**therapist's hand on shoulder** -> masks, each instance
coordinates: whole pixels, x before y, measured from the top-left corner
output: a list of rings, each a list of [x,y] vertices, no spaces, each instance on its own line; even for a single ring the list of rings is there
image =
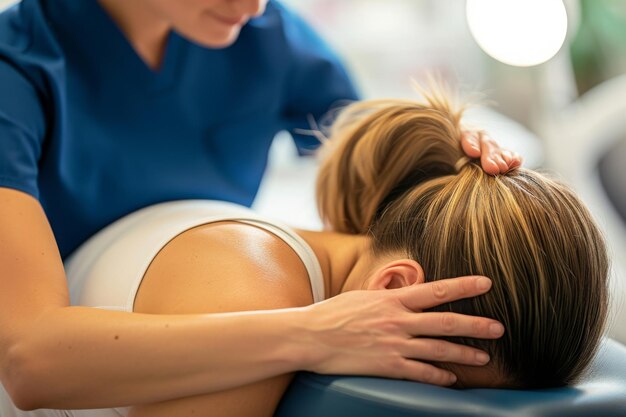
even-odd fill
[[[312,339],[300,341],[309,345],[308,351],[312,356],[305,360],[307,370],[327,374],[365,375],[404,379],[444,386],[453,385],[457,378],[452,372],[437,367],[428,362],[444,362],[478,366],[485,365],[489,360],[488,355],[480,350],[430,337],[451,336],[496,339],[503,335],[504,327],[497,321],[492,319],[445,312],[422,312],[427,309],[446,303],[483,294],[489,291],[492,283],[488,278],[476,276],[441,280],[389,290],[350,291],[308,307],[307,325],[313,329]]]

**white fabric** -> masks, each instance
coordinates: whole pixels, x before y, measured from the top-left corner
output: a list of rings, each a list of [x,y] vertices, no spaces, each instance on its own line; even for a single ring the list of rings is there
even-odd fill
[[[135,296],[145,272],[156,255],[168,242],[181,233],[199,225],[222,221],[234,221],[251,224],[264,229],[280,238],[292,248],[302,260],[308,272],[315,302],[321,301],[324,297],[324,283],[320,265],[312,250],[307,243],[289,228],[267,220],[244,207],[229,203],[198,200],[190,200],[158,204],[138,211],[119,220],[97,234],[77,250],[65,263],[69,284],[72,305],[90,306],[127,311],[132,311]]]
[[[223,221],[234,221],[253,225],[274,234],[290,246],[301,259],[309,275],[314,302],[324,300],[324,280],[319,262],[310,246],[290,228],[268,220],[244,207],[229,203],[201,200],[187,200],[159,204],[142,209],[115,222],[98,233],[86,242],[66,260],[65,267],[70,292],[71,304],[123,311],[132,311],[135,297],[144,275],[153,259],[166,244],[178,235],[199,225]],[[21,411],[12,406],[10,399],[0,384],[0,417],[118,417],[127,415],[128,408],[66,411],[62,410],[39,410],[28,412]]]

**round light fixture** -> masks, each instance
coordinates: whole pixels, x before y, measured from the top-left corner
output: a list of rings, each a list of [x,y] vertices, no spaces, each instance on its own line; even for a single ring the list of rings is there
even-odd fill
[[[518,66],[531,66],[540,64],[552,58],[559,50],[563,44],[567,33],[567,14],[563,0],[467,0],[466,14],[470,30],[476,41],[485,52],[494,58],[506,64]]]

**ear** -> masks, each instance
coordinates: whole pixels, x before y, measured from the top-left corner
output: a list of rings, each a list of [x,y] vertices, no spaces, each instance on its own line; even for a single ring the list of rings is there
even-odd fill
[[[413,260],[409,259],[402,259],[389,262],[375,272],[365,283],[365,289],[370,290],[376,290],[400,288],[416,284],[424,283],[424,273],[420,264]]]

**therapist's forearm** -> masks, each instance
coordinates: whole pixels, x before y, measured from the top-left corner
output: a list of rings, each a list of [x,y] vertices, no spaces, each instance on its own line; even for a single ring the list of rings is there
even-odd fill
[[[293,371],[301,367],[305,357],[301,326],[305,312],[300,309],[206,315],[153,315],[117,312],[81,307],[66,307],[50,311],[39,319],[10,351],[7,356],[12,390],[30,397],[21,399],[22,408],[102,408],[154,402],[223,390]]]

